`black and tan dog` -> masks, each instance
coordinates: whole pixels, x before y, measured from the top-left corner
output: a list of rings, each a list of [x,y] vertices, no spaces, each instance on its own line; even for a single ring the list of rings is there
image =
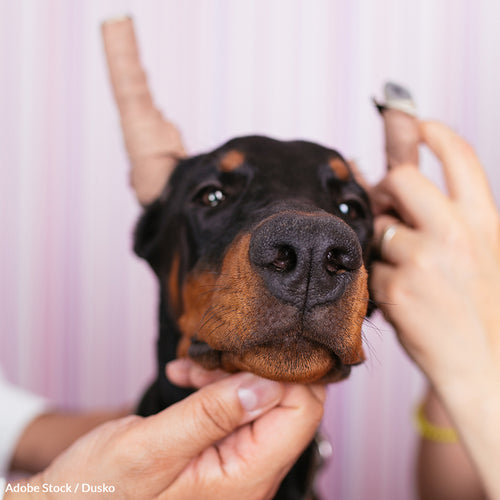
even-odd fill
[[[348,165],[336,151],[305,141],[283,142],[264,137],[253,136],[234,139],[212,152],[184,160],[179,163],[161,197],[147,208],[137,227],[135,238],[135,251],[148,261],[158,277],[161,294],[158,352],[158,377],[141,402],[139,413],[145,415],[157,412],[188,394],[185,390],[172,386],[165,377],[164,364],[179,356],[189,356],[208,368],[221,368],[228,371],[247,370],[271,379],[304,383],[317,381],[332,382],[347,377],[351,367],[363,361],[361,327],[368,305],[366,261],[372,232],[372,219],[366,194],[356,182]],[[281,491],[282,498],[296,498]]]
[[[189,356],[208,369],[221,368],[229,372],[245,370],[276,380],[305,383],[338,381],[348,376],[351,367],[364,361],[361,328],[368,306],[367,267],[373,222],[366,193],[356,181],[348,164],[336,151],[305,141],[284,142],[257,136],[236,138],[210,153],[186,159],[179,133],[154,107],[139,60],[131,19],[123,18],[104,25],[103,31],[112,84],[120,112],[127,148],[132,164],[132,181],[139,201],[146,207],[135,232],[135,252],[149,262],[158,278],[160,292],[157,378],[143,397],[138,410],[141,415],[153,414],[189,395],[190,391],[172,385],[165,377],[165,364],[178,356]],[[311,471],[316,461],[315,446],[311,444],[285,479],[276,498],[290,500],[310,498]]]

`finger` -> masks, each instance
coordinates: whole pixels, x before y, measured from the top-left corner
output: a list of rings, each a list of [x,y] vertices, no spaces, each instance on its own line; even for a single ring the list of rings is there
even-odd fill
[[[373,298],[384,315],[385,318],[390,321],[392,320],[391,315],[392,310],[395,303],[391,288],[394,282],[394,278],[397,268],[393,265],[385,262],[377,261],[372,266],[370,274],[371,284],[371,293]]]
[[[160,413],[143,420],[135,430],[135,438],[129,438],[129,442],[135,442],[140,453],[144,454],[144,449],[148,450],[144,459],[153,464],[155,470],[161,466],[165,473],[157,485],[159,493],[165,485],[165,481],[171,481],[185,468],[190,461],[212,445],[230,434],[237,428],[261,415],[280,402],[283,396],[284,384],[258,377],[248,373],[242,373],[225,378],[203,388],[187,398],[177,403]]]
[[[207,370],[197,363],[188,358],[180,358],[171,362],[166,365],[166,375],[169,380],[176,385],[182,387],[191,388],[189,387],[199,388],[203,387],[220,379],[229,376],[228,373],[218,369],[214,370]]]
[[[273,457],[280,456],[279,449],[286,445],[285,463],[294,462],[296,457],[311,440],[322,419],[326,397],[326,389],[324,385],[314,384],[303,385],[299,384],[287,384],[282,398],[279,404],[264,414],[252,423],[252,441],[251,445],[255,446],[261,456],[264,449]],[[287,436],[294,435],[293,445]],[[284,439],[280,440],[276,437],[280,436]],[[232,440],[238,437],[231,436]]]
[[[472,147],[462,138],[445,125],[437,122],[420,122],[420,128],[423,141],[442,163],[445,179],[450,196],[459,203],[467,205],[467,209],[474,205],[474,211],[495,211],[495,205],[486,175]]]
[[[309,386],[292,384],[288,386],[285,394],[279,406],[274,408],[253,423],[253,441],[256,448],[269,457],[264,463],[272,464],[274,456],[275,468],[286,468],[292,465],[304,449],[311,441],[322,419],[326,392],[324,386]],[[281,456],[281,461],[276,459]],[[293,439],[288,438],[293,435]]]
[[[262,482],[269,484],[274,482],[278,485],[306,447],[311,442],[320,423],[323,413],[326,392],[324,386],[288,384],[283,398],[280,405],[270,410],[250,425],[246,426],[230,436],[220,444],[219,451],[226,470],[234,470],[243,466],[251,478],[261,478]]]
[[[175,498],[198,498],[197,484],[193,484],[192,477],[202,477],[208,482],[202,486],[205,490],[216,487],[224,498],[274,498],[274,494],[283,478],[312,439],[321,419],[325,395],[325,386],[312,385],[304,386],[292,384],[287,384],[280,404],[263,415],[251,424],[245,425],[218,443],[215,450],[209,449],[183,473],[177,479],[168,492]],[[220,464],[221,474],[214,474],[214,459]],[[248,485],[245,489],[241,489],[241,484]]]
[[[147,205],[160,195],[166,182],[178,159],[186,155],[179,132],[173,124],[165,120],[154,104],[140,60],[132,20],[126,17],[106,21],[102,26],[102,32],[111,82],[117,105],[121,116],[123,133],[128,154],[132,163],[131,180],[140,204]]]
[[[394,211],[408,226],[439,233],[453,221],[453,207],[447,197],[429,180],[422,175],[419,170],[410,165],[404,165],[390,171],[382,181],[374,187],[370,193],[373,210],[376,215]]]
[[[324,404],[326,399],[327,394],[325,385],[323,384],[311,384],[307,386],[311,391],[313,396],[322,404]]]
[[[380,216],[375,219],[374,228],[374,240],[379,251],[380,257],[385,261],[392,264],[399,264],[407,261],[415,248],[419,245],[421,238],[414,230],[408,227],[393,217],[387,216]]]

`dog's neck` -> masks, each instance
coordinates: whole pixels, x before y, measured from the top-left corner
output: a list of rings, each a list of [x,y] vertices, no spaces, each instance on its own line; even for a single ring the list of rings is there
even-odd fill
[[[181,335],[175,321],[172,318],[168,310],[168,299],[163,291],[161,289],[158,316],[159,325],[158,350],[159,371],[163,369],[166,363],[167,363],[177,358],[177,348]]]

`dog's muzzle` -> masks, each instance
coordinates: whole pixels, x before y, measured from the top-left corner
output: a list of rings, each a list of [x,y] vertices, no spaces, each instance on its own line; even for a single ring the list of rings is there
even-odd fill
[[[241,234],[233,242],[224,256],[220,272],[196,270],[187,284],[184,296],[185,312],[179,321],[185,337],[192,341],[187,353],[208,368],[220,367],[228,371],[246,370],[271,379],[295,382],[336,381],[349,375],[349,367],[364,360],[361,337],[361,327],[368,306],[367,274],[363,264],[361,247],[355,232],[341,219],[322,211],[308,213],[289,210],[270,215],[248,232]]]

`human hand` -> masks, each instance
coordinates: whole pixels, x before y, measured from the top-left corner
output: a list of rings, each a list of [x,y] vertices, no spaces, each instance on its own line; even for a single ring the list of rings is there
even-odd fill
[[[497,428],[500,415],[500,311],[497,304],[500,293],[500,219],[484,172],[472,148],[448,128],[438,123],[423,122],[419,124],[422,140],[439,159],[443,167],[448,194],[443,193],[420,173],[415,164],[404,164],[390,170],[387,175],[371,192],[376,217],[375,238],[380,241],[382,261],[374,264],[371,275],[372,294],[387,318],[394,326],[401,344],[426,374],[438,393],[476,466],[491,498],[500,498],[500,482],[494,465],[500,462],[500,441]],[[398,215],[399,220],[385,214],[392,211]]]
[[[76,484],[113,485],[116,489],[115,495],[120,498],[191,498],[258,499],[271,498],[284,476],[313,436],[322,416],[325,393],[323,386],[304,386],[280,383],[262,379],[246,372],[225,377],[201,389],[191,396],[156,415],[145,418],[135,416],[108,423],[81,439],[40,475],[34,477],[30,484]]]
[[[396,231],[391,240],[384,242],[382,250],[383,261],[375,264],[372,273],[373,294],[387,318],[394,324],[403,345],[431,380],[449,382],[471,376],[471,371],[495,366],[494,359],[500,359],[500,311],[495,304],[500,294],[500,221],[485,174],[472,148],[462,139],[445,126],[437,123],[424,122],[419,125],[423,140],[442,162],[449,195],[444,194],[418,171],[415,165],[403,165],[391,170],[371,194],[376,214],[385,214],[391,209],[398,214],[401,221],[385,215],[376,217],[375,239],[380,240],[387,227],[397,222]]]

